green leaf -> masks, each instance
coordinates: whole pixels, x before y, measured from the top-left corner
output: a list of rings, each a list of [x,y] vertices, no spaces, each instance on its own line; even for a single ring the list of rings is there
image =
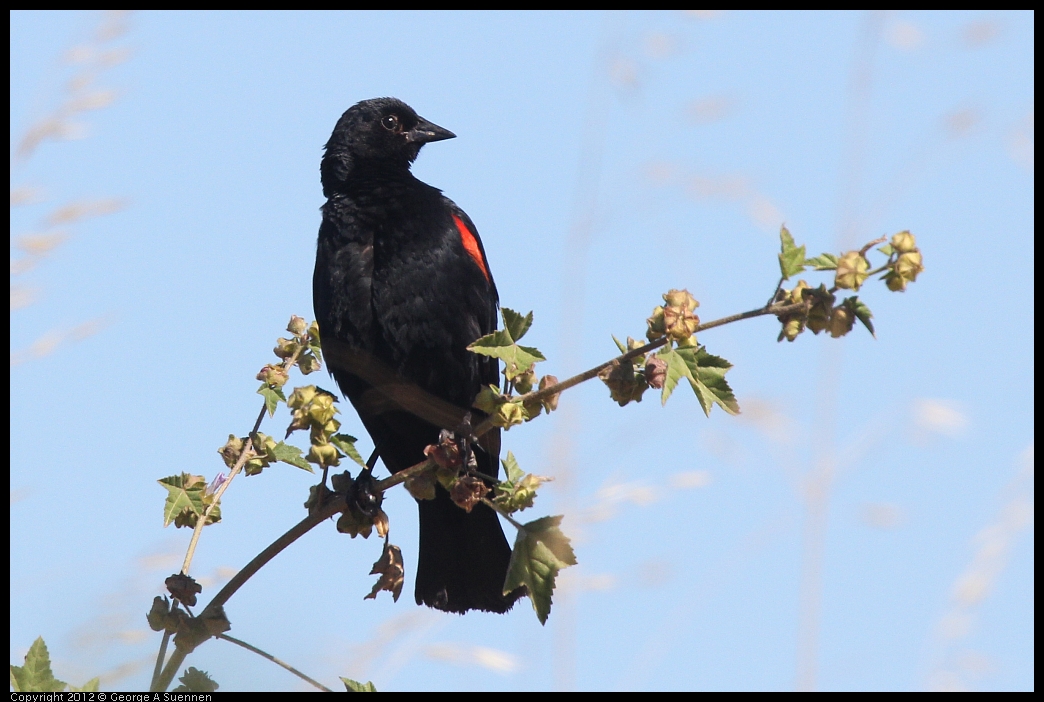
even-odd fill
[[[629,349],[612,334],[612,338],[622,354],[627,352]]]
[[[683,377],[691,379],[690,371],[688,366],[684,360],[675,349],[668,345],[662,348],[657,355],[663,359],[667,364],[666,374],[661,394],[661,401],[664,406],[668,399],[673,392],[679,382]]]
[[[370,681],[363,683],[348,678],[342,677],[340,678],[346,687],[346,691],[353,692],[377,692],[374,684]]]
[[[329,441],[355,462],[364,468],[366,464],[355,447],[356,438],[346,434],[334,434]]]
[[[836,270],[837,266],[838,258],[836,255],[829,253],[824,253],[819,256],[806,260],[805,265],[813,266],[814,270],[822,271],[823,270]]]
[[[532,325],[533,319],[533,311],[524,316],[508,308],[501,308],[502,316],[505,328],[515,343],[522,338]]]
[[[164,507],[164,527],[168,526],[181,514],[187,510],[199,516],[204,512],[203,499],[206,483],[200,477],[183,473],[179,476],[172,476],[156,481],[169,491]]]
[[[317,335],[315,336],[310,335],[307,349],[322,363],[322,352],[320,340]]]
[[[274,415],[280,401],[287,402],[283,391],[279,388],[273,388],[264,382],[256,392],[264,397],[265,407],[270,417]]]
[[[512,452],[509,451],[506,458],[501,460],[501,462],[504,468],[507,482],[516,482],[522,478],[524,474]]]
[[[80,687],[69,685],[69,691],[74,692],[95,692],[99,691],[100,677],[96,677],[84,683],[84,685]]]
[[[545,623],[550,611],[556,576],[561,569],[577,563],[568,538],[558,528],[563,516],[553,516],[539,519],[521,526],[513,549],[503,590],[506,595],[524,584],[528,589],[528,594],[541,624]]]
[[[787,280],[793,275],[802,272],[804,268],[806,249],[804,245],[797,247],[787,227],[783,226],[780,231],[781,247],[781,253],[778,255],[782,277]]]
[[[690,372],[689,378],[690,384],[705,414],[709,417],[712,405],[716,403],[726,412],[734,415],[739,413],[740,409],[732,390],[725,379],[725,373],[733,366],[727,360],[707,353],[704,346],[697,349],[686,348],[677,350],[678,355],[683,358],[686,365]]]
[[[308,471],[314,472],[311,466],[304,458],[302,450],[292,445],[279,441],[272,450],[271,454],[274,460],[283,462]]]
[[[894,247],[890,244],[886,244],[876,249],[880,252],[887,256],[891,256],[894,251]]]
[[[51,671],[49,653],[45,643],[42,637],[38,637],[31,646],[25,657],[23,666],[10,665],[10,683],[15,692],[52,692],[65,691],[66,683],[56,679]]]
[[[876,337],[875,331],[871,320],[873,316],[871,311],[863,302],[859,300],[857,296],[853,296],[846,299],[843,304],[850,308],[857,318],[868,330],[875,339]]]
[[[467,349],[477,353],[485,353],[475,349],[477,348],[495,348],[511,346],[515,343],[506,329],[501,329],[481,337],[471,344]],[[484,355],[492,355],[488,353]]]
[[[172,692],[186,692],[209,693],[216,691],[219,686],[208,674],[193,667],[189,667],[179,679],[182,684],[172,690]]]
[[[466,348],[475,353],[500,359],[505,363],[504,374],[510,380],[527,371],[537,362],[546,360],[539,350],[515,344],[507,330],[500,330],[482,337]]]

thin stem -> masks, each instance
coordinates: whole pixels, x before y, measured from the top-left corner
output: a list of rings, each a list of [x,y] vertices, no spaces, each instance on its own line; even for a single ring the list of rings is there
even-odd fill
[[[253,439],[257,434],[266,412],[266,406],[263,404],[251,431],[229,476],[218,489],[211,504],[197,520],[180,573],[187,575],[203,528],[214,509],[220,504],[221,497],[241,470],[253,452]],[[170,635],[165,633],[161,645],[150,691],[159,691],[166,690],[188,652],[177,647],[160,674],[159,669],[162,662]],[[281,365],[288,371],[295,365],[306,344],[301,344],[290,358],[285,360]]]
[[[860,252],[860,256],[866,257],[865,256],[869,249],[878,244],[883,243],[887,240],[887,237],[883,236],[879,238],[867,243],[861,248]]]
[[[187,575],[192,561],[197,544],[207,520],[212,512],[220,502],[221,497],[241,470],[252,453],[253,439],[248,437],[238,458],[228,477],[219,487],[212,501],[203,514],[198,517],[186,554],[181,571],[182,574]],[[252,434],[256,434],[258,428],[265,412],[265,408],[263,405]]]
[[[181,573],[187,575],[201,533],[210,515],[218,507],[222,496],[250,456],[253,451],[253,440],[259,429],[267,409],[264,402],[251,431],[236,463],[230,472],[229,477],[224,481],[215,494],[213,500],[204,513],[197,521],[183,564]],[[306,344],[301,343],[293,354],[281,364],[287,372],[296,364]]]
[[[766,304],[766,306],[769,306],[775,302],[777,296],[782,288],[783,283],[788,279],[782,275],[776,287],[774,292]]]
[[[484,480],[491,482],[495,484],[500,482],[499,478],[494,477],[473,469],[468,469],[466,473],[473,476],[478,477]]]
[[[484,497],[480,500],[503,517],[517,529],[522,530],[524,526],[512,518],[511,515],[487,498]]]
[[[874,270],[870,271],[866,274],[868,278],[886,270],[890,269],[890,263],[887,263]]]
[[[154,689],[156,683],[162,671],[168,644],[170,637],[170,632],[165,630],[161,642],[160,648],[158,653],[150,686],[150,690]],[[175,600],[174,607],[178,606]]]
[[[166,691],[184,660],[189,652],[176,646],[174,651],[164,667],[158,679],[154,679],[149,691],[152,692],[159,692]]]
[[[245,642],[225,634],[218,634],[217,638],[222,639],[242,647],[263,657],[278,665],[324,692],[334,692],[332,690],[298,670],[268,653]]]

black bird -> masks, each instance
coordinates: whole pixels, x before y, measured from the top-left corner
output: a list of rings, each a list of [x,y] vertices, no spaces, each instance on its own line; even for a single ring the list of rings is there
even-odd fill
[[[411,107],[393,97],[361,101],[343,113],[326,145],[321,165],[321,180],[325,196],[313,280],[314,311],[324,343],[332,339],[375,358],[431,394],[466,411],[483,384],[498,384],[498,361],[466,351],[468,344],[497,328],[498,295],[478,232],[467,214],[435,188],[416,179],[409,170],[424,143],[454,138],[455,134],[420,117]],[[459,614],[473,609],[506,612],[523,593],[523,588],[505,596],[502,591],[511,552],[495,511],[480,503],[468,513],[454,504],[446,490],[437,484],[435,500],[420,500],[420,541],[415,594],[417,603]],[[385,466],[394,474],[423,460],[425,447],[439,442],[440,427],[382,401],[364,379],[333,364],[331,372],[344,395],[353,403]],[[499,435],[474,451],[480,473],[498,475]]]

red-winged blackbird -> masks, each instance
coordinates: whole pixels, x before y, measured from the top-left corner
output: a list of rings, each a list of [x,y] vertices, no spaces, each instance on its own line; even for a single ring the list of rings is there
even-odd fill
[[[313,281],[314,310],[324,342],[333,338],[376,358],[433,395],[467,410],[482,385],[498,383],[498,361],[466,351],[468,344],[496,329],[498,297],[480,238],[468,215],[438,190],[416,179],[409,170],[423,144],[455,137],[453,133],[418,116],[412,108],[395,98],[381,98],[360,102],[343,113],[327,143],[321,165],[321,178],[325,197]],[[420,544],[415,593],[416,601],[441,610],[462,613],[471,609],[505,613],[522,593],[501,594],[511,552],[495,512],[481,502],[468,513],[454,504],[440,484],[434,500],[420,500]],[[385,466],[393,473],[425,460],[424,448],[439,441],[440,428],[400,409],[390,409],[359,376],[332,366],[334,380],[355,407]],[[496,452],[475,448],[478,471],[495,477],[499,472]],[[498,447],[498,440],[483,443]]]

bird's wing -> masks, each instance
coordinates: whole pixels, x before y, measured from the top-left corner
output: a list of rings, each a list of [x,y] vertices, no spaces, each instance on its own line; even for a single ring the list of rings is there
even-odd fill
[[[465,251],[484,275],[489,287],[489,298],[491,302],[487,314],[478,320],[482,336],[495,332],[498,325],[498,315],[499,299],[497,290],[491,274],[482,242],[476,227],[468,215],[458,206],[447,198],[455,226],[461,237],[461,242]],[[495,358],[483,356],[480,360],[480,376],[483,383],[498,386],[500,381],[499,362]],[[479,443],[494,460],[494,470],[496,470],[495,460],[500,454],[500,429],[489,432],[480,439]]]
[[[373,350],[373,336],[372,288],[374,257],[372,228],[351,226],[352,215],[331,198],[323,209],[323,220],[319,231],[318,252],[313,279],[313,299],[314,309],[322,335],[344,340],[361,349]]]

